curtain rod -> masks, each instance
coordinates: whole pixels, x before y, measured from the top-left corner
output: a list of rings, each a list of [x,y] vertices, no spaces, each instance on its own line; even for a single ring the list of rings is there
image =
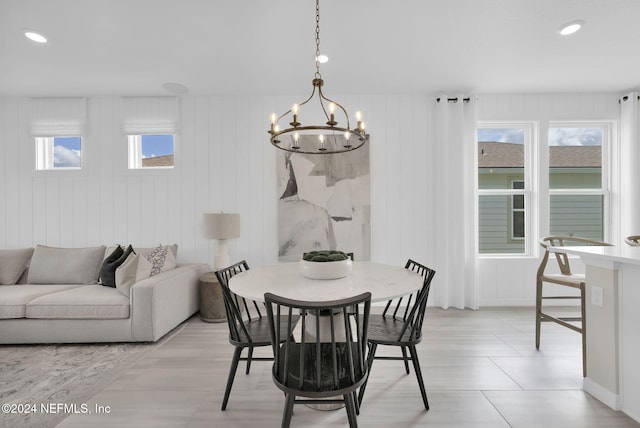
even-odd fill
[[[457,97],[453,98],[446,98],[447,102],[451,102],[456,103],[459,101],[459,98]],[[464,103],[468,103],[470,102],[470,98],[468,97],[466,98],[462,98],[462,100]],[[439,96],[436,100],[438,103],[441,102],[441,98]]]
[[[629,100],[629,96],[627,95],[623,96],[622,98],[618,100],[618,101],[620,105],[622,101],[627,101]],[[638,95],[637,98],[637,100],[640,100],[640,95]]]

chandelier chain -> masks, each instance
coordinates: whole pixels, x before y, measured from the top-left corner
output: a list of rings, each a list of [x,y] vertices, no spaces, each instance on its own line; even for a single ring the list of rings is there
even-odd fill
[[[319,25],[320,19],[319,0],[316,0],[316,27],[315,31],[316,53],[315,59],[316,67],[316,77],[321,79],[320,68],[320,59],[319,61],[320,53],[320,29]]]

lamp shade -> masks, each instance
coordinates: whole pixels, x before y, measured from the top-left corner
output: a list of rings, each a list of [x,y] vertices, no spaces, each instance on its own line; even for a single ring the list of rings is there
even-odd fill
[[[203,215],[204,227],[204,237],[211,239],[231,239],[240,237],[240,218],[239,214],[227,213],[206,213]]]

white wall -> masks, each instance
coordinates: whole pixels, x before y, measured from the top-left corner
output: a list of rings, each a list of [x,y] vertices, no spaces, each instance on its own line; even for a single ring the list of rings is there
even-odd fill
[[[88,133],[83,142],[83,168],[82,172],[35,171],[34,144],[28,133],[29,100],[25,98],[0,98],[0,248],[26,247],[41,244],[56,246],[88,246],[101,244],[128,243],[146,246],[162,243],[179,243],[179,260],[211,262],[216,244],[201,237],[201,217],[204,212],[221,210],[241,213],[242,237],[229,243],[232,260],[246,258],[251,265],[269,264],[277,261],[277,200],[275,174],[276,149],[269,144],[266,132],[270,113],[284,110],[299,97],[189,96],[182,98],[182,132],[177,142],[176,167],[173,171],[131,171],[127,170],[126,139],[121,132],[119,97],[89,98]],[[438,243],[434,241],[432,206],[435,186],[446,185],[430,175],[433,164],[429,121],[432,116],[433,97],[424,95],[373,95],[345,97],[334,95],[350,111],[363,110],[371,136],[372,260],[400,265],[410,256],[428,265],[435,257]],[[616,94],[486,95],[480,97],[479,114],[481,120],[536,120],[542,123],[549,119],[618,119],[619,111]],[[482,259],[480,265],[481,305],[533,304],[534,276],[538,255],[528,258]],[[546,135],[546,128],[541,126],[541,135]]]
[[[83,141],[83,171],[35,171],[34,144],[28,132],[29,100],[25,98],[0,98],[0,249],[41,244],[56,246],[88,246],[102,244],[131,243],[143,246],[172,242],[179,243],[179,259],[211,262],[216,244],[201,237],[201,215],[208,211],[240,212],[242,225],[242,238],[229,242],[232,259],[246,258],[253,266],[277,261],[277,201],[275,171],[276,149],[269,144],[267,132],[269,113],[287,108],[294,99],[287,97],[200,96],[182,98],[182,131],[178,138],[174,171],[131,171],[127,169],[126,139],[121,130],[119,97],[91,97],[88,104],[88,132]],[[409,256],[425,261],[429,253],[425,241],[428,234],[427,169],[427,97],[364,96],[339,98],[349,110],[362,109],[372,136],[371,142],[373,259],[401,264]]]

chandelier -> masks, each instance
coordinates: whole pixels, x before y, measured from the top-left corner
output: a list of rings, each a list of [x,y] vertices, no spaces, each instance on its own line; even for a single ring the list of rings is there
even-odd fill
[[[342,153],[358,149],[368,142],[369,136],[365,131],[365,124],[359,111],[355,113],[356,125],[352,130],[347,110],[337,102],[326,97],[322,90],[324,82],[320,73],[320,27],[319,0],[316,0],[316,18],[315,41],[316,46],[315,65],[316,70],[314,79],[312,81],[313,89],[311,95],[301,103],[292,105],[290,109],[281,115],[271,114],[271,125],[269,131],[271,144],[279,149],[291,152],[311,154],[321,154]],[[312,117],[312,106],[307,104],[315,97],[318,103],[315,107],[321,122],[326,120],[325,124],[303,124],[309,111],[308,117]],[[281,119],[290,126],[280,130],[279,123]],[[341,126],[337,119],[345,122],[346,126]]]

